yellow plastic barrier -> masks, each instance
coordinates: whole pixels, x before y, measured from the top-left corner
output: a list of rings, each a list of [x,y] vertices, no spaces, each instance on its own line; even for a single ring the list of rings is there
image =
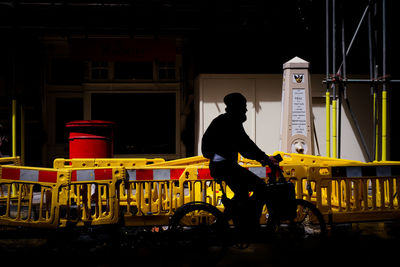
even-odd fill
[[[310,167],[308,173],[308,180],[312,185],[317,206],[325,216],[327,221],[335,223],[346,222],[400,219],[400,198],[399,194],[400,188],[400,165],[393,163],[383,162],[381,163],[368,163],[356,165],[340,165],[321,167]]]
[[[208,165],[203,162],[196,162],[192,165],[184,166],[177,166],[175,163],[170,166],[161,165],[157,166],[150,166],[134,168],[127,168],[127,177],[125,186],[121,185],[120,206],[124,207],[124,221],[126,225],[131,226],[154,225],[164,225],[168,224],[169,218],[177,209],[186,203],[194,201],[203,201],[215,206],[222,211],[224,208],[221,200],[222,196],[222,192],[219,184],[214,181],[210,175]],[[283,168],[286,178],[294,183],[296,187],[296,193],[298,198],[305,198],[310,196],[307,186],[307,168],[303,165],[291,165],[287,164]],[[267,175],[271,170],[267,167],[263,167],[259,164],[249,164],[245,167],[266,181]],[[224,186],[229,198],[233,196],[233,192],[225,184]],[[266,216],[263,216],[261,223],[265,223]]]
[[[297,198],[305,199],[317,205],[324,215],[327,222],[332,223],[355,222],[361,221],[384,220],[400,219],[400,162],[389,161],[381,162],[364,163],[359,161],[348,160],[279,152],[273,154],[282,154],[283,160],[280,165],[284,172],[285,178],[295,183],[296,193]],[[247,167],[257,166],[257,162],[245,159],[241,159],[240,164]]]
[[[280,154],[284,160],[280,164],[280,166],[289,165],[296,165],[309,167],[312,166],[317,166],[333,164],[362,164],[362,162],[353,160],[341,159],[326,157],[318,156],[283,152],[277,151],[272,154],[275,155]],[[247,159],[240,156],[239,159],[239,163],[242,165],[257,165],[260,164],[256,161]]]
[[[11,165],[20,166],[21,164],[21,160],[19,156],[15,157],[0,157],[0,165]]]
[[[158,164],[166,162],[161,158],[148,159],[144,158],[107,158],[85,159],[67,159],[59,158],[54,160],[53,167],[57,169],[60,168],[82,168],[105,167],[125,167],[144,166],[152,164]]]
[[[0,225],[38,227],[46,228],[63,227],[70,223],[79,226],[87,225],[114,224],[118,222],[120,215],[118,197],[118,191],[126,173],[124,167],[80,168],[56,169],[13,166],[1,166],[0,187]]]
[[[283,161],[279,163],[282,170],[285,178],[295,184],[296,196],[297,198],[312,200],[316,201],[315,197],[311,199],[311,190],[310,183],[307,177],[308,175],[308,167],[318,165],[325,165],[330,163],[328,162],[337,162],[350,163],[346,160],[341,160],[315,156],[280,152],[275,152],[273,155],[281,154]],[[254,160],[250,160],[240,157],[239,160],[239,164],[247,168],[262,168],[259,162]],[[361,163],[357,161],[351,161],[349,162]],[[263,177],[268,178],[263,175]]]
[[[191,157],[180,159],[168,161],[157,163],[155,163],[151,166],[190,166],[199,165],[204,166],[208,166],[209,160],[206,158],[202,156],[193,156],[195,157]]]
[[[69,223],[78,226],[89,225],[114,224],[119,221],[119,212],[118,191],[122,182],[125,178],[126,173],[124,167],[102,167],[100,168],[77,168],[67,169],[70,174],[69,183],[61,187],[59,192],[60,220],[60,226],[65,226]]]
[[[1,166],[0,187],[0,224],[8,226],[19,226],[42,227],[52,228],[58,226],[59,210],[59,204],[57,192],[67,181],[69,174],[66,170],[57,170],[45,168],[35,168],[11,166]]]
[[[123,222],[127,226],[144,226],[167,225],[170,217],[180,206],[192,201],[204,201],[223,210],[221,199],[222,194],[220,185],[214,182],[209,172],[207,159],[200,156],[169,161],[161,159],[75,159],[71,160],[57,159],[54,163],[55,169],[23,167],[4,165],[0,169],[0,224],[7,225],[46,227],[63,227],[69,224],[78,226],[89,225],[112,224]],[[327,222],[335,223],[361,221],[396,219],[400,218],[400,180],[400,162],[382,162],[364,163],[357,161],[337,159],[288,153],[276,152],[284,157],[280,165],[286,179],[295,183],[297,197],[314,202],[324,215]],[[239,164],[266,180],[269,169],[254,161],[241,159]],[[234,195],[227,187],[228,196]]]
[[[221,193],[220,186],[214,182],[210,176],[208,168],[200,168],[193,166],[147,166],[149,167],[133,168],[127,169],[127,175],[126,184],[122,187],[120,199],[120,205],[125,207],[124,220],[125,224],[130,226],[147,225],[167,225],[170,217],[176,209],[186,203],[193,201],[203,201],[216,206],[222,209],[221,202]]]

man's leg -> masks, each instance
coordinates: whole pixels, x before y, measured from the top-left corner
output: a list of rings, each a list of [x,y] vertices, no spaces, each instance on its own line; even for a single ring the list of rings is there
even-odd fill
[[[249,198],[249,192],[253,192],[252,198],[255,202],[257,212],[256,212],[258,220],[261,214],[264,201],[265,200],[266,184],[263,180],[253,173],[246,169],[235,163],[231,163],[224,161],[220,162],[211,162],[210,167],[211,175],[216,179],[224,180],[232,191],[234,192],[236,199],[243,201],[247,201]]]
[[[263,180],[253,173],[245,168],[244,168],[239,165],[235,165],[230,169],[229,178],[227,178],[227,182],[232,184],[235,189],[231,188],[234,192],[236,188],[236,190],[240,191],[253,192],[254,199],[264,200],[265,198],[266,189],[267,185]]]
[[[239,199],[245,203],[243,212],[247,218],[247,223],[250,230],[254,230],[258,229],[259,225],[259,221],[261,216],[263,207],[265,202],[266,184],[263,180],[253,173],[239,165],[236,165],[231,167],[229,172],[230,176],[226,181],[228,185]],[[249,192],[252,192],[252,195],[249,199]]]

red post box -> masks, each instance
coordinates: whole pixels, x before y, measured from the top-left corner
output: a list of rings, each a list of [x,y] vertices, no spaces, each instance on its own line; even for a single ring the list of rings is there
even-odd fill
[[[80,120],[66,123],[66,126],[69,130],[69,158],[109,158],[113,157],[113,129],[115,124],[114,122],[97,120]]]

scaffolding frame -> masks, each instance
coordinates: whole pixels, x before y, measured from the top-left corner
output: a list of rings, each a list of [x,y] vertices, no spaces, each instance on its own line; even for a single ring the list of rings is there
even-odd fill
[[[337,7],[336,0],[325,0],[326,23],[325,27],[326,49],[326,79],[323,81],[326,85],[326,157],[340,158],[341,150],[341,105],[345,104],[350,112],[351,119],[356,127],[358,135],[361,141],[363,151],[366,155],[369,161],[379,161],[379,123],[381,123],[381,161],[387,161],[387,86],[391,83],[399,83],[400,80],[394,80],[387,74],[386,63],[386,0],[369,0],[366,6],[356,29],[350,42],[346,48],[345,31],[345,21],[343,13],[340,18],[336,15]],[[347,96],[347,84],[370,84],[371,92],[373,99],[373,156],[369,150],[356,118],[351,108],[349,100]],[[347,79],[346,60],[348,55],[363,23],[368,23],[368,34],[370,79]],[[337,19],[340,19],[341,47],[341,63],[336,70],[336,63],[340,56],[336,54]],[[382,48],[381,55],[382,64],[381,73],[377,62],[378,38],[380,32],[382,37],[381,44]],[[378,98],[379,89],[378,85],[382,85],[382,107],[381,122],[379,121]],[[379,7],[381,11],[381,33],[378,28],[378,11]],[[330,110],[332,102],[332,139],[330,125],[331,117]],[[342,10],[345,1],[340,2]],[[330,150],[331,142],[332,141],[332,154]]]

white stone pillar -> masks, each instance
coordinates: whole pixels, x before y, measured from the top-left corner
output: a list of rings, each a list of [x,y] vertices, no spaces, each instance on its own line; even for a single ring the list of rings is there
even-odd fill
[[[314,155],[314,137],[312,115],[312,103],[310,83],[309,62],[297,57],[296,57],[282,65],[283,67],[282,106],[281,128],[280,139],[280,149],[283,152],[307,154]]]

